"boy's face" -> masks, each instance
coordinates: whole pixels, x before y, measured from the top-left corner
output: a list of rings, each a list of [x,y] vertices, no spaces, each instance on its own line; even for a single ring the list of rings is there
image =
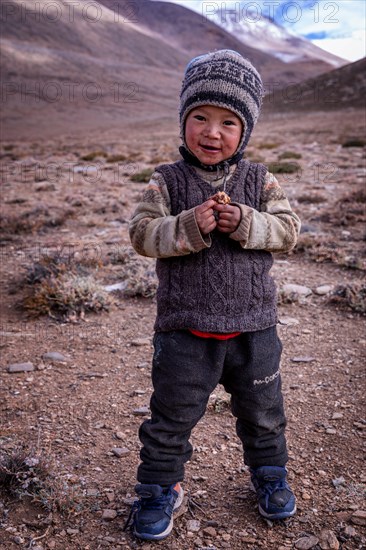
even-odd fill
[[[209,105],[205,105],[194,109],[187,116],[185,127],[185,137],[186,143],[189,149],[199,160],[202,164],[211,165],[221,162],[233,156],[237,149],[241,138],[243,127],[242,122],[236,114],[229,110],[224,108]]]

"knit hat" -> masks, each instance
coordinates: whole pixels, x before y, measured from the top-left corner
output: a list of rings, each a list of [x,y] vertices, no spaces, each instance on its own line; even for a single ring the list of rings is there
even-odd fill
[[[235,51],[226,49],[198,56],[191,60],[186,68],[180,96],[180,126],[181,136],[184,146],[188,150],[185,139],[185,122],[190,111],[198,106],[209,105],[225,108],[235,113],[240,119],[243,125],[243,133],[236,153],[243,153],[259,115],[264,91],[260,75],[251,63]]]

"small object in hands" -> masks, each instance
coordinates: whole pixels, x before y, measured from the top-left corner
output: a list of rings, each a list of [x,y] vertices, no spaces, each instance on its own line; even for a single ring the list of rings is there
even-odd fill
[[[228,204],[231,202],[231,198],[223,191],[218,191],[212,198],[219,204],[224,204],[222,205]]]

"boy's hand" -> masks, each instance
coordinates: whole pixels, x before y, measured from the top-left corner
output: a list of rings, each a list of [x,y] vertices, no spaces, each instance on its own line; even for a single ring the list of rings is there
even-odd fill
[[[214,210],[218,212],[219,216],[217,224],[217,228],[220,232],[227,233],[231,233],[235,231],[238,227],[241,220],[241,211],[238,206],[229,204],[223,205],[215,203]]]
[[[217,223],[214,216],[214,211],[213,207],[217,204],[213,199],[208,199],[207,201],[200,205],[195,208],[195,215],[197,224],[200,230],[203,235],[207,235],[216,228]]]

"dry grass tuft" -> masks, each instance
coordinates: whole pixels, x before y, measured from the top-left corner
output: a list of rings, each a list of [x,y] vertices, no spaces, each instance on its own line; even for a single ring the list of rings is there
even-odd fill
[[[329,302],[334,304],[338,304],[342,306],[345,306],[357,312],[366,315],[366,284],[363,282],[355,282],[342,285],[338,285],[334,290],[329,298]]]
[[[4,215],[0,215],[0,231],[6,235],[11,235],[23,233],[33,233],[45,228],[62,226],[75,212],[71,209],[54,208],[56,207],[49,208],[46,206],[39,206],[28,211],[26,211],[18,215],[12,215],[8,216]]]
[[[31,498],[32,502],[39,505],[49,512],[57,511],[62,512],[69,512],[74,508],[75,504],[74,496],[71,492],[66,480],[59,476],[59,467],[50,460],[49,456],[42,452],[21,448],[10,451],[2,451],[0,455],[0,492],[6,495],[20,499]]]
[[[36,285],[32,287],[30,294],[23,299],[22,305],[32,316],[48,315],[54,317],[60,317],[71,320],[84,317],[85,313],[90,312],[100,312],[104,310],[108,310],[112,300],[110,296],[92,275],[84,276],[77,275],[73,273],[66,273],[56,276],[51,276],[43,279]]]
[[[60,254],[48,255],[41,256],[39,261],[27,269],[26,279],[27,287],[26,295],[20,305],[33,316],[47,315],[72,320],[83,318],[86,312],[100,312],[108,309],[112,302],[112,298],[87,270],[92,265],[99,267],[99,263],[97,259],[81,257],[78,264],[74,255],[64,257]]]
[[[363,259],[352,254],[348,253],[348,251],[340,249],[336,242],[329,242],[325,240],[323,235],[316,235],[308,233],[300,234],[296,248],[294,253],[301,252],[306,253],[309,258],[318,263],[331,262],[343,267],[353,269],[366,270],[365,263]]]
[[[366,210],[365,206],[366,202],[366,191],[364,188],[360,188],[350,193],[343,196],[332,206],[322,212],[319,218],[320,221],[340,226],[354,226],[357,222],[366,223]]]
[[[133,296],[151,298],[155,296],[156,294],[158,283],[155,271],[155,260],[151,258],[143,257],[137,254],[132,247],[127,246],[118,251],[118,253],[113,255],[112,262],[121,266],[121,272],[120,274],[123,281],[127,283],[123,293],[127,296]]]

